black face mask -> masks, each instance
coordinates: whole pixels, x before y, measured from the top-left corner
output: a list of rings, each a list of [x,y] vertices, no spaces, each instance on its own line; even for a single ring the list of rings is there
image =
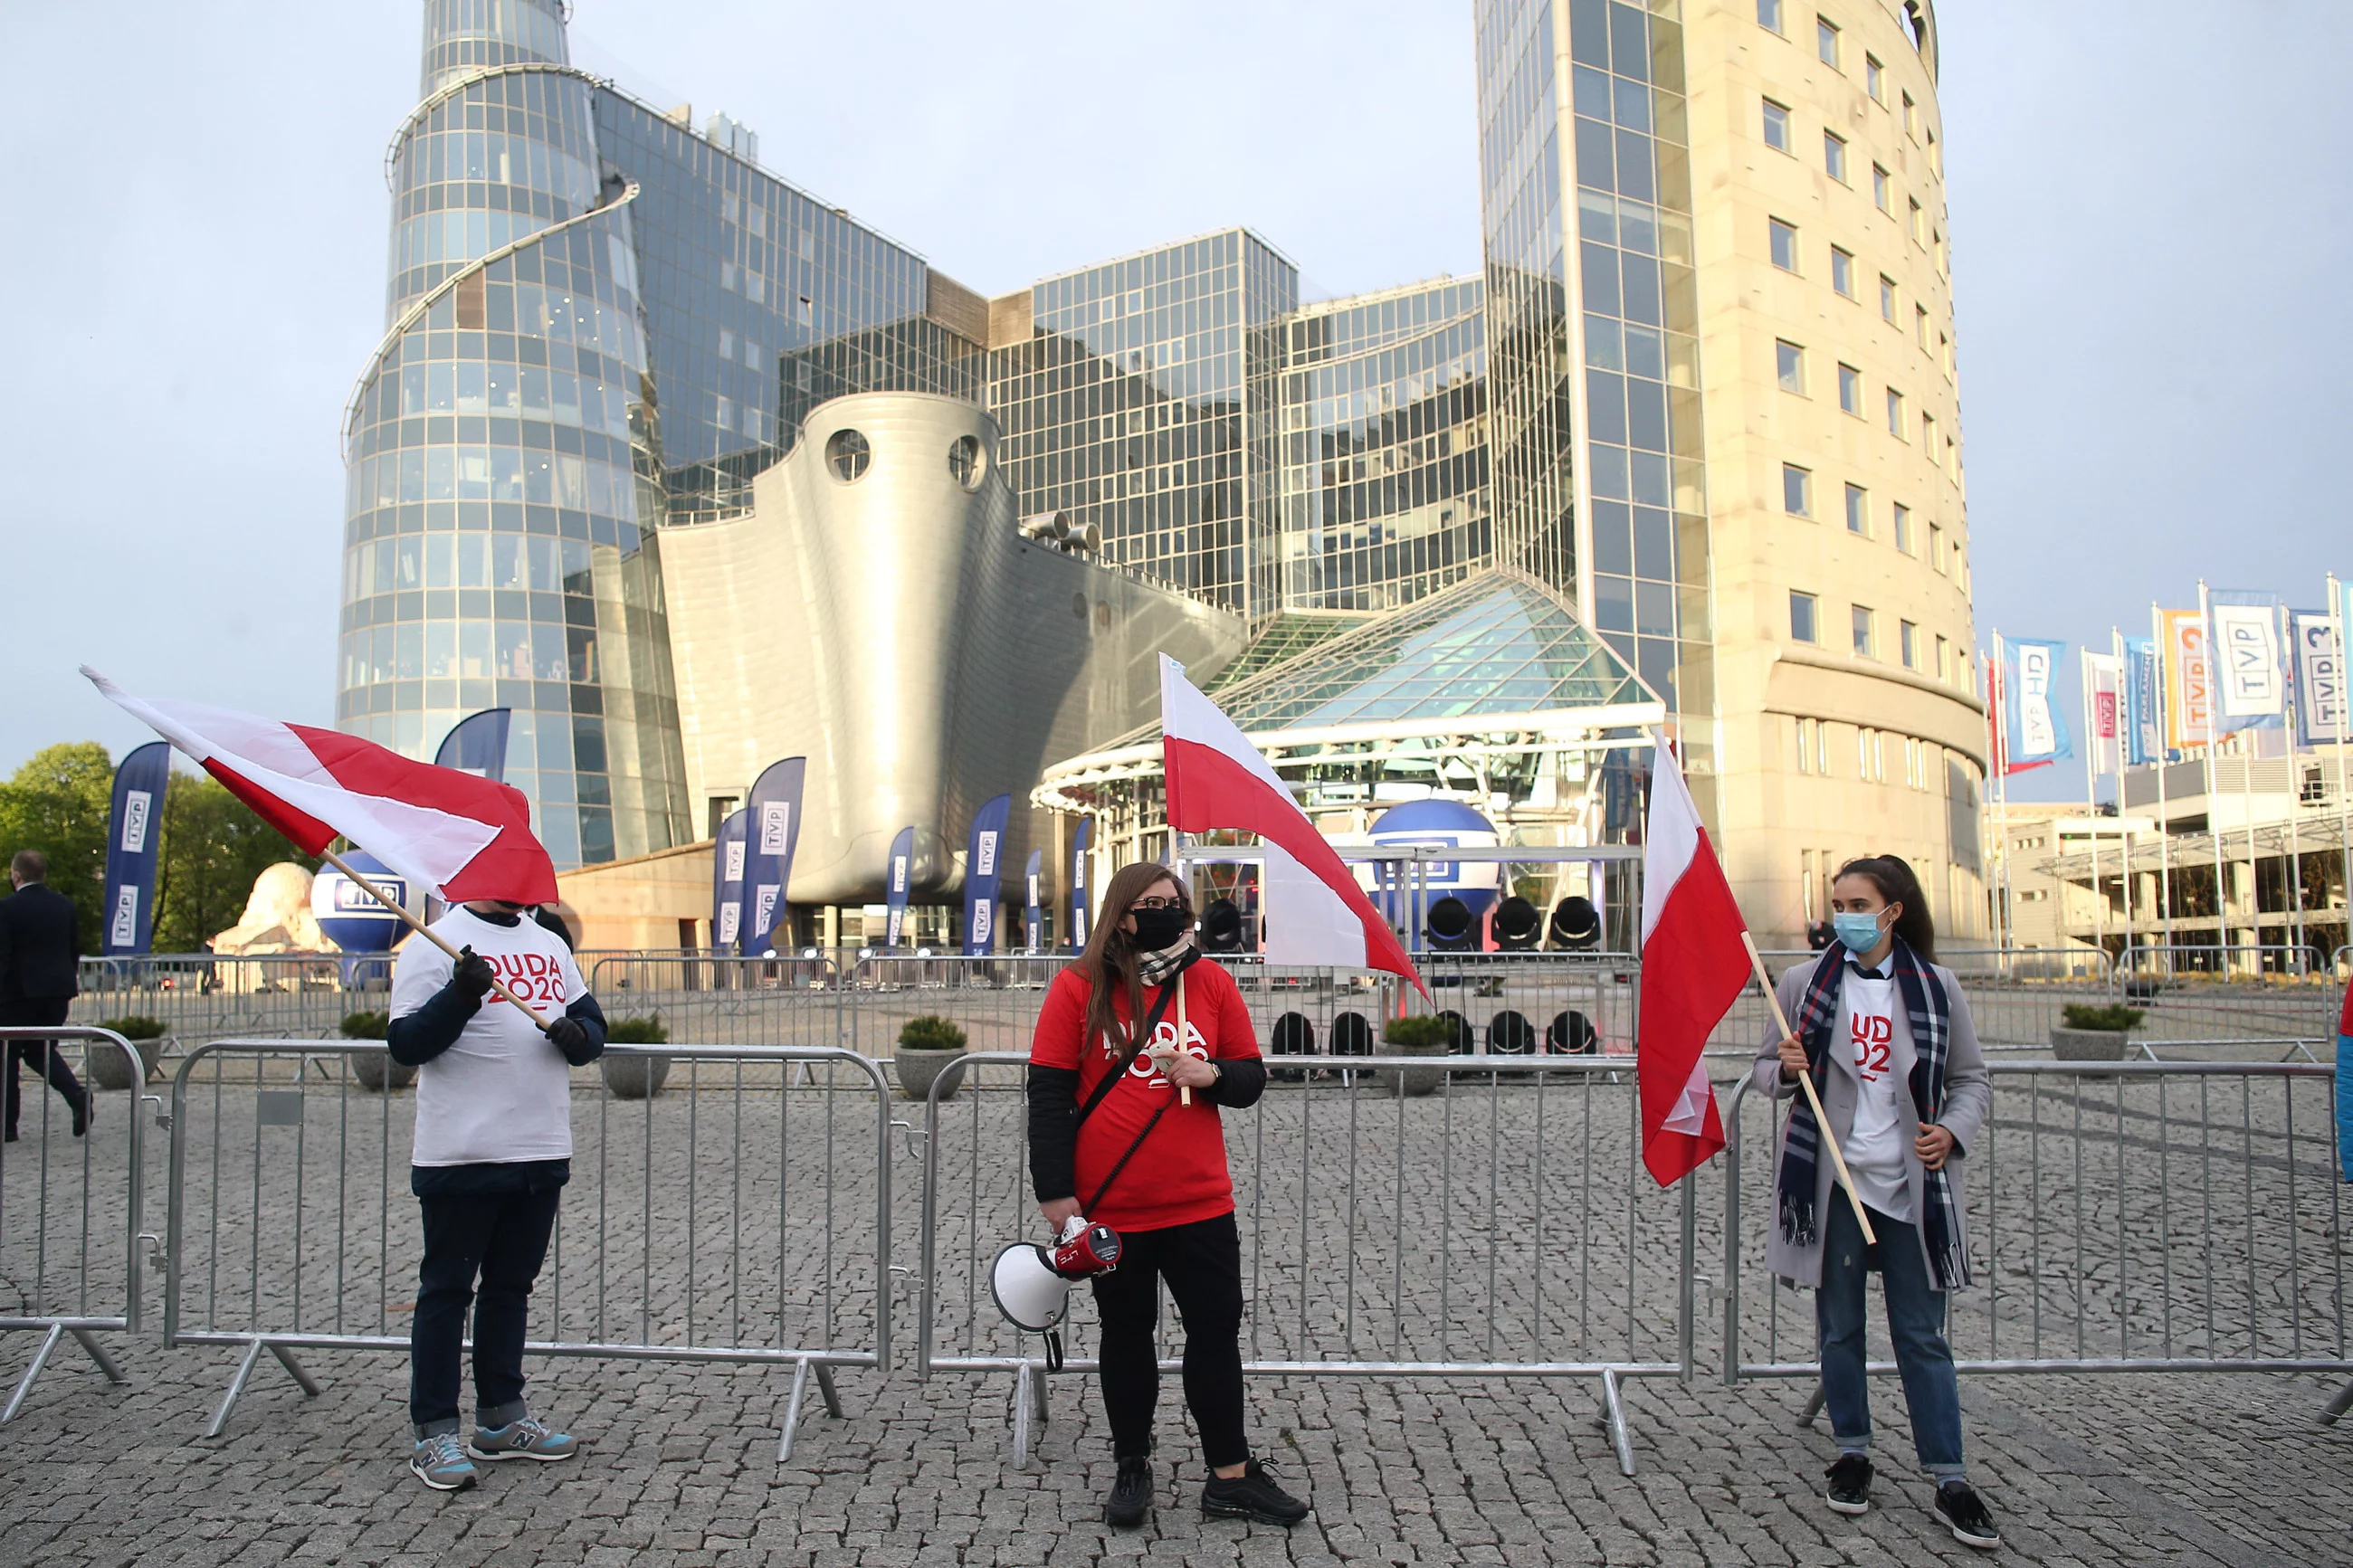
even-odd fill
[[[1180,908],[1172,907],[1164,909],[1134,909],[1130,911],[1136,927],[1130,940],[1140,952],[1160,952],[1173,945],[1191,928],[1191,918],[1188,912]]]

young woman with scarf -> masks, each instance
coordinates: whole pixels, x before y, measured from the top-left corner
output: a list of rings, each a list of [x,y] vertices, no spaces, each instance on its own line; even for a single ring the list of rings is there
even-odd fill
[[[1293,1526],[1308,1516],[1308,1506],[1283,1492],[1247,1446],[1239,1334],[1243,1312],[1240,1238],[1219,1111],[1254,1104],[1267,1078],[1243,997],[1221,965],[1198,962],[1193,914],[1183,889],[1164,867],[1138,863],[1116,872],[1102,897],[1100,916],[1081,959],[1056,977],[1040,1009],[1029,1069],[1029,1152],[1034,1190],[1044,1217],[1058,1232],[1074,1215],[1112,1226],[1124,1242],[1118,1268],[1091,1281],[1100,1318],[1100,1373],[1117,1471],[1104,1515],[1113,1527],[1139,1527],[1151,1511],[1153,1431],[1158,1393],[1157,1289],[1163,1280],[1184,1322],[1183,1385],[1209,1469],[1201,1500],[1204,1514]]]
[[[1818,960],[1791,968],[1777,987],[1794,1035],[1764,1042],[1755,1071],[1756,1089],[1795,1100],[1780,1149],[1775,1232],[1767,1243],[1767,1268],[1789,1285],[1815,1288],[1822,1387],[1840,1455],[1828,1472],[1827,1502],[1841,1514],[1867,1512],[1873,1471],[1865,1354],[1865,1272],[1882,1273],[1888,1322],[1921,1464],[1938,1482],[1933,1509],[1961,1542],[1984,1549],[1999,1545],[1998,1528],[1965,1475],[1957,1385],[1945,1329],[1948,1294],[1971,1283],[1962,1172],[1989,1110],[1989,1082],[1966,999],[1953,971],[1934,962],[1934,929],[1926,898],[1908,863],[1890,856],[1853,859],[1841,868],[1831,889],[1835,939]],[[1850,1195],[1838,1187],[1813,1115],[1799,1087],[1799,1074],[1810,1075],[1877,1241],[1866,1247]]]

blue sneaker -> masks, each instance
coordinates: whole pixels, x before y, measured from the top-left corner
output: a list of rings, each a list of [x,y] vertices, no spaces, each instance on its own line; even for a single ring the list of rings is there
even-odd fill
[[[441,1490],[464,1490],[477,1486],[479,1473],[469,1460],[455,1431],[417,1441],[409,1463],[410,1470],[429,1488]]]
[[[534,1417],[525,1415],[502,1427],[479,1428],[465,1450],[475,1458],[491,1462],[522,1458],[551,1462],[573,1458],[579,1449],[575,1439],[567,1434],[556,1433]]]

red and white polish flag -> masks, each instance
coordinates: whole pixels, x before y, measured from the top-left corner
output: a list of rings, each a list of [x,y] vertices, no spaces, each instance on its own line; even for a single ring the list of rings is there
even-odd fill
[[[322,855],[339,835],[368,851],[394,872],[450,902],[489,899],[532,904],[554,901],[559,893],[550,857],[530,830],[529,804],[520,791],[480,776],[414,761],[354,736],[191,702],[146,700],[132,697],[85,665],[81,671],[102,692],[197,763],[307,855]]]
[[[1393,931],[1366,898],[1350,869],[1299,806],[1271,766],[1225,713],[1185,678],[1181,665],[1163,654],[1161,658],[1166,818],[1173,830],[1187,832],[1243,830],[1258,835],[1266,856],[1267,960],[1280,965],[1377,969],[1401,975],[1427,993],[1427,987]]]
[[[1752,976],[1752,965],[1743,938],[1746,928],[1672,751],[1662,738],[1656,742],[1645,834],[1638,1071],[1645,1165],[1662,1186],[1679,1181],[1725,1147],[1719,1110],[1702,1059],[1705,1041]]]

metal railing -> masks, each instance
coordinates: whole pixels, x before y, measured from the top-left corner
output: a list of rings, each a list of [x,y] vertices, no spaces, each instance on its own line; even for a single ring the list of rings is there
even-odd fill
[[[1693,1373],[1694,1192],[1662,1193],[1639,1164],[1639,1101],[1622,1059],[1480,1056],[1338,1058],[1322,1076],[1273,1083],[1257,1105],[1226,1119],[1228,1151],[1244,1229],[1247,1375],[1468,1379],[1522,1376],[1595,1379],[1601,1419],[1623,1472],[1635,1468],[1620,1387],[1627,1379]],[[935,1079],[925,1109],[916,1371],[1012,1374],[1014,1459],[1027,1463],[1032,1423],[1045,1419],[1047,1373],[1037,1351],[993,1310],[986,1272],[1003,1244],[1040,1237],[1026,1173],[1025,1052],[969,1053],[958,1105],[944,1101],[950,1078]],[[1400,1072],[1441,1079],[1427,1096],[1394,1091]],[[1067,1373],[1095,1370],[1075,1324]]]
[[[121,1036],[97,1028],[62,1026],[0,1028],[1,1069],[16,1079],[20,1052],[31,1080],[18,1085],[21,1100],[0,1148],[0,1331],[34,1330],[45,1335],[0,1414],[0,1424],[14,1419],[61,1338],[70,1335],[111,1383],[127,1380],[95,1334],[104,1331],[139,1331],[146,1245],[156,1239],[143,1232],[144,1120],[138,1104],[161,1101],[134,1089],[130,1110],[97,1101],[83,1137],[72,1136],[69,1110],[43,1079],[43,1054],[57,1050],[96,1100],[87,1049],[112,1047],[136,1062],[138,1053]],[[68,1041],[85,1047],[75,1060],[62,1048]]]
[[[2308,1064],[2188,1062],[2088,1063],[1994,1062],[1989,1120],[1965,1157],[1966,1223],[1978,1284],[1949,1296],[1948,1336],[1962,1373],[2263,1370],[2353,1373],[2347,1335],[2347,1246],[2335,1160],[2332,1070]],[[1723,1379],[1820,1376],[1813,1310],[1785,1310],[1782,1289],[1748,1288],[1763,1268],[1778,1146],[1774,1102],[1744,1078],[1725,1106]],[[1870,1364],[1873,1374],[1895,1370],[1883,1355]],[[1764,1223],[1748,1218],[1752,1194]],[[2351,1384],[2331,1411],[2353,1399]]]
[[[353,958],[306,953],[226,957],[199,953],[84,958],[79,970],[80,992],[70,1011],[74,1022],[94,1025],[126,1016],[148,1016],[164,1024],[164,1055],[177,1056],[185,1044],[228,1036],[319,1038],[335,1034],[344,1016],[355,1010],[382,1010],[386,1005],[389,961],[381,955]]]
[[[572,1171],[545,1268],[532,1298],[531,1354],[791,1364],[795,1373],[778,1457],[788,1458],[810,1374],[838,1416],[835,1367],[888,1368],[891,1334],[891,1115],[885,1081],[877,1065],[831,1047],[609,1046],[607,1062],[667,1061],[669,1093],[624,1100],[596,1081],[599,1068],[576,1069]],[[208,1429],[218,1435],[266,1349],[308,1394],[318,1387],[293,1353],[303,1349],[406,1350],[422,1240],[406,1188],[414,1096],[364,1089],[353,1069],[365,1058],[385,1066],[380,1043],[226,1039],[192,1049],[173,1081],[164,1342],[237,1345],[246,1352]]]

